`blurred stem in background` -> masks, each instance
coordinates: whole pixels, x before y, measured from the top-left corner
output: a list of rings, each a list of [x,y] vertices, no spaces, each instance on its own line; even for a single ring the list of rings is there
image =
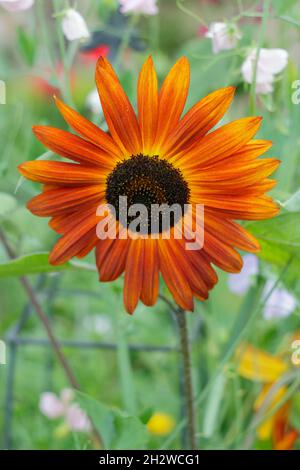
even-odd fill
[[[115,69],[117,72],[122,62],[124,52],[128,46],[130,42],[131,36],[134,30],[134,28],[138,22],[140,16],[136,14],[132,15],[131,15],[128,21],[127,27],[122,37],[122,40],[119,46],[118,52],[114,63]]]
[[[125,312],[119,297],[116,303],[116,315],[117,351],[117,356],[121,388],[122,392],[122,397],[124,409],[133,416],[137,414],[136,396],[134,382],[133,372],[131,363],[130,352],[128,347],[127,336],[128,319]]]
[[[176,0],[176,3],[179,9],[184,13],[188,15],[192,18],[194,19],[202,25],[206,27],[207,25],[205,21],[198,15],[194,13],[183,5],[184,0]]]
[[[67,51],[66,48],[65,40],[62,29],[61,20],[61,14],[63,10],[60,0],[53,0],[53,5],[54,13],[56,24],[56,28],[61,61],[63,68],[62,93],[65,100],[71,107],[75,107],[71,91],[70,80],[70,69],[75,55],[78,47],[78,41],[73,41],[69,46]]]
[[[80,387],[71,367],[58,342],[53,331],[48,318],[35,294],[34,290],[26,277],[22,275],[19,279],[25,291],[32,306],[44,327],[51,346],[59,362],[62,367],[71,386],[76,390],[80,390]],[[0,231],[0,239],[6,252],[11,259],[14,259],[16,256],[14,251],[11,247],[2,231]],[[93,431],[96,441],[100,448],[103,448],[103,440],[98,430],[93,425]],[[92,423],[92,417],[90,417]]]
[[[252,82],[250,92],[250,114],[255,116],[256,112],[256,94],[257,74],[258,62],[261,48],[263,47],[266,35],[268,18],[272,4],[272,0],[263,0],[263,11],[262,22],[256,52],[254,63],[253,72]]]

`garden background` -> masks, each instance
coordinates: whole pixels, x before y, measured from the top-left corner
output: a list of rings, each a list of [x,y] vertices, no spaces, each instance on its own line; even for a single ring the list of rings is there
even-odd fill
[[[80,449],[99,448],[99,434],[105,447],[111,449],[178,449],[187,447],[186,415],[178,334],[174,320],[174,307],[165,286],[161,284],[161,297],[154,308],[148,308],[140,304],[132,317],[125,313],[122,302],[123,279],[107,284],[99,283],[92,253],[83,261],[72,261],[58,269],[48,264],[47,258],[56,238],[44,219],[33,216],[26,208],[26,201],[38,193],[38,185],[21,179],[16,166],[27,160],[51,156],[34,137],[31,128],[34,123],[67,128],[53,103],[53,94],[60,94],[66,102],[105,129],[104,119],[95,89],[94,71],[97,58],[101,53],[111,60],[128,95],[134,104],[137,76],[143,62],[151,53],[156,66],[160,82],[178,57],[185,55],[191,63],[191,82],[187,108],[213,90],[230,85],[236,86],[236,97],[222,124],[243,116],[260,115],[264,120],[258,137],[273,140],[273,148],[267,153],[283,161],[276,173],[277,185],[271,194],[281,206],[281,213],[272,220],[244,223],[260,242],[263,250],[255,257],[245,257],[245,269],[241,276],[225,274],[218,270],[219,282],[205,303],[197,301],[194,313],[187,316],[192,354],[192,374],[194,386],[197,445],[200,449],[241,449],[300,448],[300,371],[296,340],[300,340],[299,280],[300,266],[300,96],[296,95],[300,84],[300,7],[297,1],[160,0],[152,14],[130,12],[121,14],[118,0],[77,0],[76,5],[63,0],[36,0],[30,9],[7,11],[6,1],[0,1],[0,231],[0,338],[6,364],[0,364],[0,444],[3,448],[30,449]],[[249,84],[242,66],[251,52],[264,49],[282,49],[288,53],[287,62],[276,70],[276,56],[268,56],[271,78],[256,55],[257,74],[273,89],[263,93],[252,76]],[[62,27],[65,15],[71,6],[80,13],[90,34],[86,40],[68,38]],[[276,439],[276,416],[281,410],[283,444]],[[226,34],[219,36],[211,27],[215,21],[226,25]],[[59,358],[53,346],[61,344],[63,356]],[[70,393],[71,382],[81,387],[79,392]],[[94,430],[84,413],[92,417]],[[239,353],[249,368],[240,364]]]

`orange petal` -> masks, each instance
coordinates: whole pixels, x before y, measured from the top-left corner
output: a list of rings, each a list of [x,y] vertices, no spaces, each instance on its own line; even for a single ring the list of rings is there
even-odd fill
[[[135,113],[117,77],[108,61],[102,57],[97,61],[96,74],[96,82],[99,93],[104,114],[112,136],[124,154],[133,155],[140,153],[142,148],[142,144],[139,126]]]
[[[216,214],[221,215],[226,218],[245,220],[259,220],[273,217],[279,213],[279,208],[270,197],[253,195],[247,196],[242,196],[232,196],[224,198],[221,197],[205,196],[202,201],[204,205],[210,212],[214,210]]]
[[[110,243],[109,249],[104,249],[105,255],[103,256],[100,264],[98,264],[98,268],[100,277],[100,281],[105,282],[112,281],[116,279],[124,272],[127,256],[129,245],[129,240],[121,239],[117,239]],[[106,240],[100,240],[97,246],[97,250],[102,250],[102,242],[106,242]]]
[[[93,185],[89,186],[85,186],[72,188],[67,188],[51,189],[40,194],[31,199],[27,204],[28,209],[34,214],[38,216],[45,217],[58,215],[66,211],[71,211],[79,208],[83,204],[99,201],[99,205],[104,196],[103,186],[99,185]]]
[[[179,240],[175,239],[170,243],[168,248],[173,255],[173,259],[175,259],[184,273],[188,273],[188,280],[190,285],[193,292],[197,293],[197,296],[203,300],[208,298],[208,289],[202,277],[203,276],[199,276],[199,272],[193,265],[189,256],[187,256],[187,251],[185,248],[185,242],[183,239]]]
[[[57,215],[52,217],[49,222],[48,225],[59,234],[62,234],[73,231],[76,231],[76,225],[84,222],[88,217],[92,217],[96,214],[97,210],[98,204],[92,203],[87,203],[83,210],[81,205],[79,209]]]
[[[208,132],[212,128],[216,125],[226,112],[232,101],[236,87],[226,87],[209,94],[192,107],[179,122],[174,131],[172,131],[164,148],[165,153],[169,156],[173,155],[184,147],[186,148]]]
[[[157,134],[154,148],[160,150],[166,140],[168,135],[174,128],[177,125],[184,108],[188,92],[190,77],[190,71],[188,59],[182,56],[171,69],[164,81],[159,96],[159,102],[158,123]]]
[[[142,67],[139,77],[138,84],[138,110],[139,122],[141,130],[143,145],[144,154],[151,155],[152,147],[153,146],[156,134],[158,118],[158,86],[156,73],[152,59],[152,57],[149,57]]]
[[[136,307],[141,294],[142,288],[143,277],[144,267],[144,240],[138,238],[134,240],[132,238],[129,242],[129,248],[126,263],[125,269],[124,290],[124,301],[125,307],[128,313],[131,314],[133,313]]]
[[[185,310],[193,310],[194,307],[193,302],[192,290],[187,279],[188,273],[184,274],[179,264],[172,253],[169,248],[169,244],[173,241],[160,239],[158,244],[160,269],[165,282],[175,301],[179,306]]]
[[[194,268],[198,274],[203,280],[207,286],[209,290],[217,283],[218,279],[217,275],[211,265],[207,256],[202,249],[201,251],[195,250],[187,250],[186,254],[190,260]]]
[[[58,108],[67,123],[79,134],[89,141],[96,145],[100,148],[105,152],[116,156],[120,156],[120,150],[111,137],[105,132],[93,123],[84,117],[57,98],[55,96],[55,101]],[[100,102],[99,105],[100,108]]]
[[[52,250],[49,258],[49,262],[54,265],[61,264],[65,262],[82,251],[91,241],[92,238],[95,246],[97,242],[96,227],[99,220],[95,213],[91,213],[81,220],[70,230],[62,237],[58,241]]]
[[[209,231],[210,233],[215,235],[218,239],[223,240],[229,245],[231,245],[239,249],[250,252],[257,252],[260,250],[260,246],[257,240],[241,226],[234,222],[229,220],[219,218],[207,211],[205,213],[205,229]]]
[[[111,170],[114,166],[116,159],[93,144],[75,135],[60,129],[44,126],[33,126],[33,131],[38,140],[39,140],[49,149],[55,153],[79,163],[96,165],[106,169]]]
[[[261,117],[250,117],[240,119],[227,124],[208,134],[204,137],[188,151],[183,151],[171,158],[177,165],[180,164],[181,168],[185,171],[206,166],[209,164],[224,161],[234,153],[241,149],[244,145],[250,141],[257,132],[260,126],[261,121]]]
[[[240,272],[243,265],[243,261],[239,253],[234,249],[226,243],[221,240],[212,234],[205,230],[204,239],[204,247],[203,249],[213,263],[217,266],[223,270],[227,272],[234,273]]]
[[[246,164],[240,165],[236,165],[229,169],[216,168],[212,171],[207,170],[195,172],[189,176],[189,183],[192,183],[195,189],[199,194],[204,193],[208,190],[218,193],[219,191],[228,193],[235,188],[241,189],[249,186],[253,186],[270,175],[278,168],[280,161],[276,159],[266,158],[264,159],[256,160],[252,160]]]
[[[95,167],[87,166],[76,164],[53,161],[46,161],[37,160],[26,162],[18,166],[20,173],[25,177],[33,181],[37,181],[43,183],[50,183],[75,186],[81,184],[98,184],[106,180],[106,173]]]
[[[97,241],[98,243],[98,238],[96,233],[95,232],[93,228],[90,232],[91,235],[89,241],[88,238],[84,246],[81,250],[77,252],[76,257],[79,258],[83,258],[87,256],[90,252],[91,250],[95,248]]]
[[[296,442],[299,436],[297,431],[293,428],[292,430],[286,433],[282,439],[274,444],[274,450],[292,450],[295,442]]]
[[[264,140],[252,140],[243,146],[237,151],[233,153],[228,157],[224,160],[218,160],[215,164],[213,161],[204,167],[210,170],[221,166],[224,170],[230,168],[231,168],[235,165],[241,165],[246,164],[262,155],[269,150],[272,146],[272,141]]]
[[[144,241],[145,245],[144,250],[144,265],[145,267],[143,275],[143,281],[141,295],[141,299],[144,304],[148,306],[151,306],[155,304],[157,299],[159,288],[158,252],[157,247],[157,241],[150,238]]]

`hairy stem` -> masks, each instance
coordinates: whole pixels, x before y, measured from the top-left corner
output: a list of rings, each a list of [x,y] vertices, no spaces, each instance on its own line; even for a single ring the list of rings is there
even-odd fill
[[[187,440],[189,449],[194,450],[197,448],[196,441],[196,425],[194,401],[194,396],[192,380],[191,367],[190,347],[189,342],[187,323],[185,310],[180,309],[174,309],[175,316],[177,321],[180,339],[180,349],[182,357],[183,371],[183,381],[185,398],[187,427]]]

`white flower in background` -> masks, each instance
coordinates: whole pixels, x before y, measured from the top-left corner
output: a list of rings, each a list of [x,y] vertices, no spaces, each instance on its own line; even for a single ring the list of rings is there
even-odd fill
[[[71,41],[76,40],[82,40],[86,39],[90,37],[90,33],[87,27],[86,23],[84,19],[79,12],[74,9],[68,9],[65,13],[62,22],[62,26],[63,32],[66,38]]]
[[[148,15],[154,15],[158,13],[158,7],[156,3],[157,0],[119,0],[120,7],[120,11],[123,13],[142,13]]]
[[[111,321],[109,317],[104,315],[96,315],[94,319],[93,326],[94,324],[94,331],[95,331],[99,334],[106,334],[111,331],[112,327],[112,325]]]
[[[46,392],[41,394],[39,405],[40,410],[47,418],[52,419],[63,418],[68,429],[75,431],[87,432],[91,430],[91,424],[89,419],[85,412],[81,409],[77,403],[73,403],[74,397],[74,392],[70,389],[63,389],[58,397],[54,392]]]
[[[14,12],[16,11],[20,11],[28,9],[32,7],[34,3],[34,0],[0,0],[0,6],[4,7],[6,10]]]
[[[283,49],[268,49],[262,48],[259,52],[256,74],[256,93],[267,94],[273,92],[273,85],[276,74],[282,72],[287,65],[288,61],[288,52]],[[250,84],[252,83],[257,50],[252,50],[244,62],[241,69],[242,74],[245,81]]]
[[[280,318],[284,318],[288,316],[296,309],[297,305],[297,301],[295,297],[289,292],[285,289],[281,287],[276,287],[267,299],[265,303],[264,308],[263,315],[266,320]],[[270,280],[266,284],[264,291],[264,296],[268,295],[268,294],[274,286],[274,282]]]
[[[251,254],[248,254],[243,257],[243,263],[244,261],[243,267],[240,273],[234,274],[229,275],[228,283],[230,291],[238,295],[243,295],[248,289],[251,285],[253,281],[253,277],[258,274],[258,260],[256,256]]]
[[[208,32],[204,36],[212,40],[212,45],[213,53],[216,54],[223,50],[229,50],[235,48],[239,39],[241,39],[241,34],[236,26],[236,25],[219,22],[215,22],[210,25]]]
[[[96,333],[100,335],[104,335],[108,333],[112,330],[112,324],[111,319],[108,315],[104,314],[93,314],[83,317],[83,326],[88,332],[92,333]]]
[[[102,115],[103,113],[101,103],[99,98],[99,94],[97,89],[95,88],[89,93],[86,99],[86,105],[87,107],[92,113],[97,115],[98,114]]]

